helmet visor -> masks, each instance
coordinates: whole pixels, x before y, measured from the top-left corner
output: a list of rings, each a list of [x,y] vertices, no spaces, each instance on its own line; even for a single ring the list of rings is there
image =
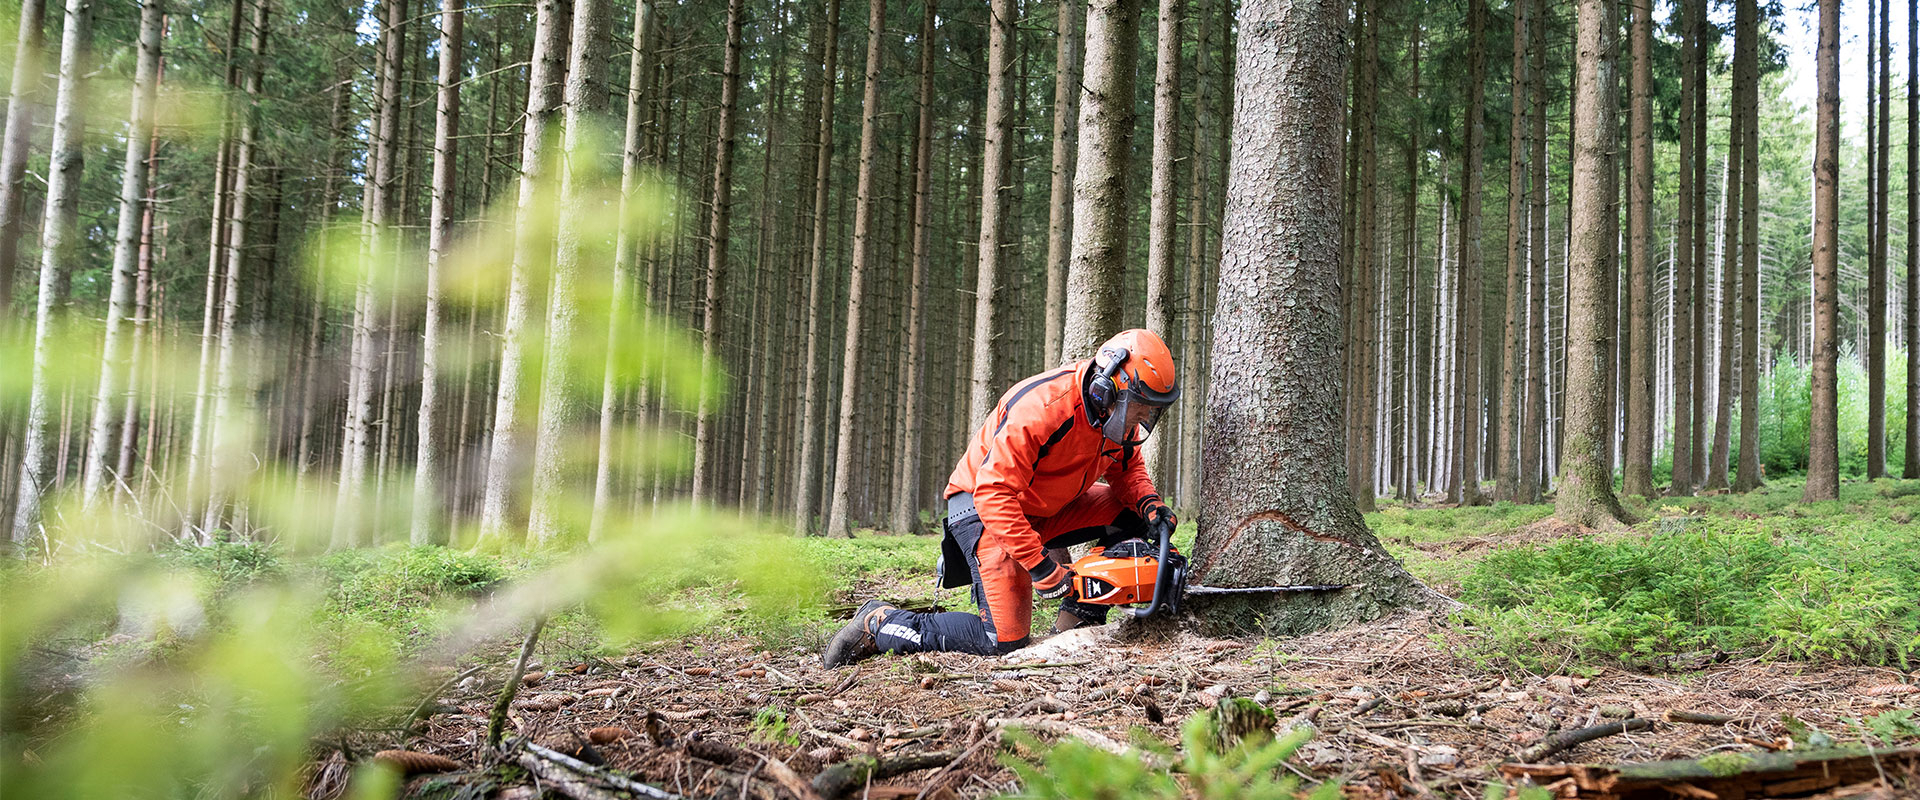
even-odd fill
[[[1155,404],[1131,390],[1120,392],[1115,405],[1102,427],[1102,431],[1106,438],[1118,444],[1138,446],[1146,440],[1167,408],[1167,404]]]

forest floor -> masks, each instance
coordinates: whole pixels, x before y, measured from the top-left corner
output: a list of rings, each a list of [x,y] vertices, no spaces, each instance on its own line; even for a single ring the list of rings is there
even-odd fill
[[[1557,733],[1631,719],[1650,723],[1539,759],[1544,763],[1613,764],[1844,745],[1894,747],[1920,742],[1920,615],[1913,578],[1920,573],[1920,482],[1850,483],[1840,503],[1802,506],[1790,482],[1748,496],[1672,499],[1637,508],[1646,521],[1619,533],[1597,534],[1558,527],[1546,506],[1388,508],[1368,518],[1384,543],[1423,579],[1471,604],[1468,613],[1407,615],[1301,638],[1208,638],[1189,632],[1121,642],[1104,629],[1067,634],[1004,659],[945,654],[877,657],[847,670],[822,669],[818,646],[841,622],[817,619],[780,630],[721,629],[623,654],[581,655],[556,644],[510,713],[512,732],[553,750],[580,755],[597,762],[678,795],[788,797],[812,791],[801,782],[865,797],[987,797],[1020,790],[1063,797],[1098,791],[1153,797],[1154,777],[1115,773],[1115,764],[1166,763],[1181,757],[1187,785],[1245,778],[1181,753],[1183,725],[1229,698],[1248,698],[1273,712],[1280,732],[1310,728],[1313,734],[1283,765],[1305,788],[1334,783],[1349,797],[1500,796],[1527,783],[1500,766]],[[841,566],[836,601],[868,598],[965,601],[962,589],[935,598],[923,571],[938,549],[935,537],[878,535],[815,545],[813,557]],[[501,683],[474,676],[452,688],[404,746],[470,764],[481,764],[487,716]],[[1748,796],[1920,796],[1914,759],[1887,764],[1873,781],[1846,785],[1839,777],[1765,788],[1750,782]],[[451,796],[456,787],[519,798],[555,784],[509,769],[414,778],[412,789],[421,796]],[[883,775],[827,787],[859,756],[876,757]],[[318,769],[315,787],[337,785],[345,764],[337,751]],[[1542,773],[1558,796],[1576,796],[1575,778]],[[1668,721],[1674,711],[1722,715],[1713,725]],[[1668,792],[1673,796],[1715,797],[1704,780]],[[1021,780],[1023,762],[1050,778],[1043,788]],[[1623,596],[1603,592],[1612,583],[1639,585]],[[1528,582],[1544,569],[1568,583]],[[1056,739],[1091,746],[1046,749]]]

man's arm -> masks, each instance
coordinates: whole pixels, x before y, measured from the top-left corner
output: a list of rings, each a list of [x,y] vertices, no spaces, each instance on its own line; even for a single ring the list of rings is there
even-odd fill
[[[1030,570],[1043,565],[1047,558],[1041,539],[1029,522],[1019,499],[1032,480],[1034,463],[1048,432],[1040,430],[1047,422],[1032,415],[1009,413],[1009,417],[990,442],[987,458],[976,471],[974,502],[985,528],[992,533],[1017,563]]]

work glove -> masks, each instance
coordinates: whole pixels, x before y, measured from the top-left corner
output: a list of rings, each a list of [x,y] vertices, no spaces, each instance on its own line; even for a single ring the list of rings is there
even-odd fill
[[[1049,600],[1067,597],[1071,592],[1074,573],[1070,568],[1048,558],[1030,570],[1034,590],[1038,597]]]
[[[1170,537],[1177,527],[1177,518],[1168,506],[1157,498],[1151,498],[1144,504],[1143,515],[1149,527],[1157,536]]]

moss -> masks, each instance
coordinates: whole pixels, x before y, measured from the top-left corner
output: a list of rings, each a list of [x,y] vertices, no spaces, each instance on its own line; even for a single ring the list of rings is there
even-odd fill
[[[1698,762],[1701,767],[1716,777],[1726,777],[1742,773],[1748,769],[1753,763],[1752,759],[1744,754],[1732,752],[1721,752],[1702,757]]]

